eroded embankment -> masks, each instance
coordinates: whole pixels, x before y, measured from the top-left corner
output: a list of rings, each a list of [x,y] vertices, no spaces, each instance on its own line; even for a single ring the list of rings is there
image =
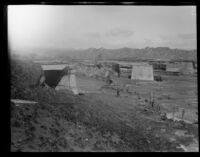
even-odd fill
[[[26,104],[13,107],[11,122],[12,141],[11,150],[14,151],[145,151],[184,151],[178,147],[180,143],[176,141],[172,142],[165,137],[170,135],[169,133],[178,128],[182,129],[186,127],[178,123],[158,123],[147,119],[137,114],[127,117],[132,120],[128,122],[121,118],[119,113],[112,107],[101,101],[95,100],[88,100],[88,96],[74,96],[69,93],[63,92],[58,92],[52,89],[40,88],[34,90],[30,98],[38,102],[37,105]],[[161,129],[166,131],[162,132],[159,132]]]

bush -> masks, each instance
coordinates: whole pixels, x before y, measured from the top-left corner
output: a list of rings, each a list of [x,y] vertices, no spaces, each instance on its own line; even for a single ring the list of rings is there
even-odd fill
[[[30,61],[21,60],[11,59],[11,98],[25,98],[23,97],[30,93],[30,88],[35,87],[38,85],[40,79],[43,74],[43,71],[40,65],[34,63]]]

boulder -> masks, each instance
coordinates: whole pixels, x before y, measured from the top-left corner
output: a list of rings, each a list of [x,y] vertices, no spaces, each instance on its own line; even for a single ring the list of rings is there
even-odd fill
[[[161,113],[160,116],[161,120],[166,121],[164,120],[168,120],[167,119],[166,113]]]

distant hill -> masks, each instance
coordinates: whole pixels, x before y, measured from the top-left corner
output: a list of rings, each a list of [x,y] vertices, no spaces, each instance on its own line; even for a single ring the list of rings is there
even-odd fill
[[[197,59],[197,51],[195,50],[169,49],[171,48],[165,47],[160,47],[154,48],[148,47],[141,49],[132,48],[128,48],[124,47],[124,48],[117,49],[93,48],[79,50],[77,49],[39,49],[25,50],[29,55],[26,56],[31,59],[63,60],[79,59],[90,60],[94,60],[100,53],[101,55],[101,59],[110,60],[124,60],[128,61],[141,60],[192,60],[196,61]]]

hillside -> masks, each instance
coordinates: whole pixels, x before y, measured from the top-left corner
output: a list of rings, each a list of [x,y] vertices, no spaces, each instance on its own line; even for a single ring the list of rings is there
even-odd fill
[[[40,77],[43,75],[43,71],[41,66],[30,61],[31,60],[27,60],[13,59],[12,57],[11,62],[11,97],[14,98],[20,98],[24,96],[32,87],[37,86],[37,85],[39,82]]]
[[[12,83],[11,93],[15,93],[10,97],[16,99],[31,100],[37,102],[37,104],[17,104],[11,103],[11,151],[32,152],[92,152],[146,152],[185,151],[180,146],[190,147],[193,140],[198,138],[198,130],[196,124],[189,124],[182,121],[174,121],[163,116],[165,112],[156,107],[157,102],[152,106],[150,100],[137,92],[132,92],[133,96],[126,97],[122,95],[119,98],[114,95],[103,93],[99,94],[95,93],[80,95],[74,95],[68,91],[58,91],[52,88],[36,86],[32,88],[29,87],[35,79],[30,79],[30,75],[37,79],[38,74],[37,69],[27,68],[30,67],[37,67],[36,64],[29,62],[21,62],[15,59],[15,64],[12,65],[12,77],[19,81]],[[133,88],[147,91],[144,87],[138,86]],[[194,152],[199,147],[195,143]],[[154,83],[152,86],[156,87]],[[171,82],[170,85],[174,86]],[[185,83],[187,86],[189,83]]]
[[[153,48],[147,47],[143,49],[124,48],[116,49],[112,49],[98,48],[100,49],[92,48],[79,50],[77,49],[65,49],[67,50],[61,49],[34,49],[24,50],[24,51],[28,58],[37,60],[40,59],[54,60],[56,59],[61,60],[82,59],[89,60],[93,59],[100,54],[101,55],[101,59],[110,60],[125,60],[129,61],[140,60],[159,60],[157,59],[164,60],[192,60],[196,61],[197,59],[197,51],[195,50],[169,49],[171,48],[165,47],[161,47]]]

